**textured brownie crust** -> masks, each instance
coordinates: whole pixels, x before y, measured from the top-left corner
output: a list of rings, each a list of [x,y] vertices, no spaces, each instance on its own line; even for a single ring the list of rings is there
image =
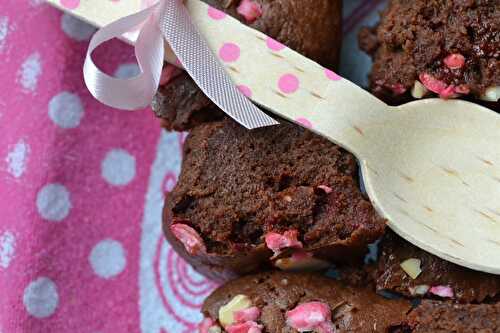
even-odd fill
[[[220,119],[223,117],[223,112],[214,104],[209,99],[197,86],[187,73],[183,72],[164,85],[160,86],[152,102],[152,108],[155,114],[161,119],[163,127],[169,130],[183,131],[192,128],[198,124],[209,121]]]
[[[500,276],[474,271],[454,264],[439,258],[418,248],[407,242],[392,232],[388,232],[381,244],[381,252],[378,270],[376,274],[377,290],[389,290],[400,293],[406,296],[411,296],[409,289],[419,285],[425,285],[434,286],[441,285],[450,286],[454,293],[454,298],[461,302],[478,302],[489,301],[500,298]],[[400,266],[401,262],[410,258],[416,258],[421,260],[421,266],[422,272],[416,279],[412,279],[404,272]]]
[[[409,91],[422,73],[428,74],[439,80],[456,87],[464,85],[470,90],[470,95],[477,97],[483,94],[488,87],[500,85],[500,0],[465,0],[461,1],[443,0],[391,0],[387,8],[381,15],[381,23],[373,29],[364,28],[360,33],[360,47],[373,57],[374,63],[370,78],[371,90],[380,97],[390,103],[398,103],[412,98]],[[464,55],[465,63],[461,68],[451,69],[446,66],[444,59],[451,54]]]
[[[300,274],[273,272],[244,277],[230,282],[213,292],[206,300],[202,309],[205,316],[217,320],[219,308],[230,301],[234,296],[240,294],[248,296],[261,311],[260,323],[265,326],[263,332],[270,333],[293,333],[297,331],[287,326],[285,313],[300,304],[313,301],[317,301],[327,303],[332,311],[332,318],[337,333],[346,332],[386,332],[389,326],[401,323],[411,308],[410,302],[403,300],[390,300],[382,298],[369,289],[346,287],[339,282],[319,275],[306,273]]]
[[[209,4],[222,10],[239,19],[244,23],[272,37],[291,48],[329,68],[334,69],[338,63],[341,41],[341,15],[342,0],[253,0],[262,7],[262,15],[250,24],[236,11],[241,0],[203,0]],[[202,121],[220,119],[222,112],[216,108],[198,88],[189,76],[184,73],[174,79],[168,84],[160,87],[152,105],[154,111],[157,116],[164,119],[163,124],[167,129],[182,131],[191,128]]]
[[[500,333],[500,304],[456,304],[433,301],[424,301],[418,307],[409,314],[406,324],[391,330],[394,333],[491,333]]]
[[[268,265],[272,252],[266,248],[262,238],[270,231],[282,233],[288,230],[295,229],[299,231],[299,239],[307,251],[314,253],[316,257],[336,262],[355,260],[366,251],[366,245],[374,241],[384,233],[385,222],[376,213],[370,203],[363,198],[358,187],[356,161],[352,155],[323,138],[298,126],[283,121],[281,125],[249,131],[226,118],[222,121],[203,124],[194,128],[186,140],[183,166],[177,185],[167,199],[164,211],[164,227],[167,237],[180,253],[200,271],[214,278],[222,279],[221,272],[233,276],[257,271]],[[169,226],[173,223],[182,223],[193,227],[202,237],[209,254],[193,256],[188,255],[181,244],[172,236]],[[326,193],[320,185],[331,187],[331,193]]]

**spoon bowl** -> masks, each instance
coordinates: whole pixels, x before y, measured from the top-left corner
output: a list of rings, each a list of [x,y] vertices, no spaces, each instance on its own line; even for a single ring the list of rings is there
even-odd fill
[[[396,233],[418,246],[447,260],[473,269],[500,274],[500,145],[500,117],[490,110],[475,104],[458,100],[445,101],[437,99],[428,99],[409,103],[387,111],[387,117],[380,117],[381,121],[363,127],[363,136],[373,145],[360,154],[360,162],[368,195],[379,213],[388,219],[388,224]]]

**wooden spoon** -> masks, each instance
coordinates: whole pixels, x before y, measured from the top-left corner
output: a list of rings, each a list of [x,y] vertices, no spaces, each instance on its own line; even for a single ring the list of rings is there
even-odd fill
[[[215,54],[219,54],[233,80],[255,102],[273,113],[302,125],[344,147],[359,159],[368,195],[379,213],[386,218],[390,227],[408,241],[444,259],[473,269],[500,274],[500,116],[492,111],[475,104],[458,100],[425,99],[396,107],[390,107],[354,84],[230,17],[214,11],[198,0],[187,0],[187,6],[193,19]]]

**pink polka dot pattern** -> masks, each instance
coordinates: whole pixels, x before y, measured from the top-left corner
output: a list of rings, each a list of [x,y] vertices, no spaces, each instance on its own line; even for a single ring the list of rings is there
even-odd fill
[[[300,118],[296,118],[295,121],[300,124],[304,127],[307,128],[311,128],[313,127],[311,122],[307,119],[303,117],[298,117]]]
[[[337,81],[342,80],[342,77],[340,76],[334,72],[328,69],[325,69],[324,72],[327,78],[333,81]]]
[[[223,12],[217,9],[210,6],[208,8],[208,16],[213,19],[216,20],[220,20],[225,18],[226,16],[227,15]]]
[[[278,85],[279,90],[284,93],[289,94],[296,92],[299,88],[300,84],[299,79],[293,74],[288,73],[283,75],[279,78]]]
[[[219,55],[221,59],[225,62],[233,62],[238,60],[240,56],[240,50],[239,46],[233,43],[229,42],[224,44],[223,45],[219,51]]]
[[[60,0],[61,5],[66,8],[72,10],[78,8],[80,4],[80,0]]]
[[[247,97],[251,98],[250,97],[252,96],[252,92],[250,88],[248,86],[244,85],[238,85],[237,87],[240,92]]]
[[[270,37],[267,37],[266,42],[267,47],[271,50],[274,51],[279,51],[285,48],[286,46],[281,43]]]

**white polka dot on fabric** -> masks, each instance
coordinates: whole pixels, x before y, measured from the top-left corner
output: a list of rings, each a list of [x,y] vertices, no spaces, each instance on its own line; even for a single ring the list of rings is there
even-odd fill
[[[135,158],[126,151],[122,149],[113,149],[107,153],[101,164],[101,174],[104,179],[110,184],[116,186],[121,186],[126,185],[132,181],[135,176],[136,170],[136,162]]]
[[[89,39],[96,30],[95,27],[92,26],[66,13],[61,16],[61,28],[67,36],[77,41],[85,41]]]
[[[26,58],[21,67],[18,73],[19,81],[22,86],[24,90],[32,92],[36,90],[37,85],[40,74],[41,76],[42,68],[40,59],[40,55],[37,51]]]
[[[110,239],[105,239],[96,244],[89,255],[89,262],[95,274],[100,277],[105,279],[109,279],[118,275],[126,268],[126,256],[124,248],[120,242]]]
[[[84,110],[80,98],[75,94],[64,91],[56,95],[50,100],[49,105],[49,117],[54,123],[60,127],[65,129],[74,128],[78,126],[84,114]]]
[[[70,193],[68,191],[62,184],[47,184],[37,194],[36,203],[39,214],[46,220],[57,222],[64,220],[69,214],[71,207]]]
[[[16,178],[20,178],[24,173],[27,166],[28,156],[30,152],[30,148],[28,144],[21,138],[8,153],[6,157],[7,166],[7,170],[12,176]]]
[[[0,18],[0,52],[2,51],[5,45],[9,31],[9,21],[8,17],[4,16],[3,16],[1,17]]]
[[[56,284],[51,279],[44,277],[40,277],[33,281],[25,288],[23,296],[23,303],[28,313],[37,318],[45,318],[51,316],[55,311],[59,302],[59,297]]]
[[[10,264],[14,257],[15,253],[16,239],[13,233],[9,231],[4,231],[0,236],[0,268],[4,268],[4,269],[8,268]]]
[[[130,78],[136,76],[140,73],[140,70],[137,64],[133,63],[127,63],[125,64],[121,64],[117,69],[115,72],[114,76],[118,78],[125,79]]]

